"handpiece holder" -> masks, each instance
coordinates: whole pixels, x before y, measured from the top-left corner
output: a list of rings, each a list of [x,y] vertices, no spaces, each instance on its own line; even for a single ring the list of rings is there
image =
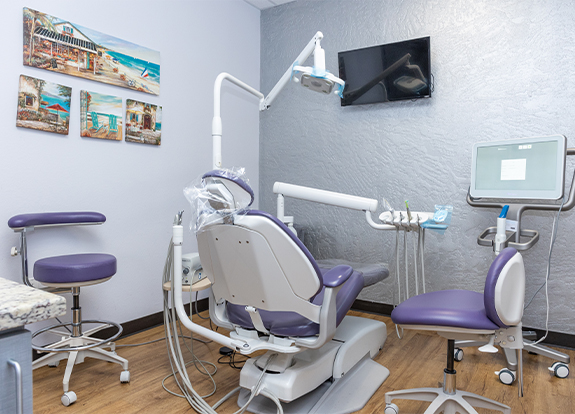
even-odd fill
[[[509,235],[505,241],[503,247],[512,247],[520,251],[527,250],[534,246],[537,242],[539,238],[539,232],[535,230],[521,229],[521,217],[524,211],[529,210],[554,211],[567,211],[571,209],[575,206],[575,187],[572,179],[568,199],[561,208],[561,203],[510,203],[504,200],[498,201],[485,201],[480,198],[471,198],[468,189],[467,200],[468,204],[474,207],[493,208],[502,208],[506,205],[509,205],[509,209],[506,219],[516,221],[517,224],[514,232]],[[495,247],[494,240],[486,237],[489,235],[497,233],[497,227],[488,227],[478,236],[477,241],[479,245]],[[567,156],[575,155],[575,148],[567,148]],[[529,239],[525,242],[521,242],[521,237]]]

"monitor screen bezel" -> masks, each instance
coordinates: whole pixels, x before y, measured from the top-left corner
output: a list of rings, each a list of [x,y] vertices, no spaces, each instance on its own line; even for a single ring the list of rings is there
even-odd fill
[[[563,197],[564,192],[565,174],[566,156],[567,150],[566,137],[562,135],[551,135],[553,136],[533,137],[497,141],[477,143],[473,145],[472,155],[471,178],[471,183],[469,193],[472,198],[507,199],[507,200],[520,199],[547,200],[557,200]],[[477,155],[479,148],[507,145],[522,145],[542,142],[557,142],[557,164],[558,168],[555,175],[555,185],[553,190],[516,190],[512,192],[508,190],[489,189],[491,190],[477,189],[476,185]]]

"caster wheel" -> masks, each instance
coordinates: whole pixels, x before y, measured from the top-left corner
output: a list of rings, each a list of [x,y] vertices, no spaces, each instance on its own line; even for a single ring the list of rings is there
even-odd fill
[[[515,372],[508,369],[509,368],[505,368],[498,372],[495,372],[496,375],[498,375],[499,379],[502,383],[506,385],[512,385],[516,378],[515,376]]]
[[[556,377],[563,379],[569,376],[569,369],[568,365],[560,362],[556,362],[548,369],[552,372],[553,372]]]
[[[459,362],[463,360],[464,353],[462,349],[460,348],[455,348],[454,353],[454,360],[457,362]]]
[[[392,403],[388,404],[386,404],[386,407],[384,411],[384,414],[398,414],[399,412],[398,406],[396,404]]]
[[[76,402],[77,398],[76,394],[72,391],[68,391],[63,394],[61,398],[61,401],[64,406],[69,406],[75,402]]]
[[[58,361],[56,362],[55,362],[47,364],[49,368],[50,367],[53,368],[58,367],[59,363],[59,361]]]
[[[129,383],[130,381],[130,372],[128,371],[122,371],[120,377],[121,384],[122,383]]]

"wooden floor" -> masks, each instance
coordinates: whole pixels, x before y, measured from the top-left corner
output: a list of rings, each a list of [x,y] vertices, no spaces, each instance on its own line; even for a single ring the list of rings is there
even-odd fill
[[[161,341],[150,345],[118,349],[118,354],[129,359],[131,378],[130,384],[121,384],[119,380],[121,369],[119,365],[89,359],[74,367],[69,388],[77,393],[78,401],[69,407],[63,407],[60,401],[65,363],[55,368],[44,367],[34,371],[34,414],[60,413],[73,414],[105,413],[140,414],[168,413],[173,414],[195,412],[184,399],[172,396],[162,389],[161,380],[171,372],[165,342]],[[513,413],[544,414],[566,414],[575,413],[575,373],[566,379],[557,379],[547,369],[551,362],[545,358],[524,353],[524,398],[518,398],[516,385],[507,386],[500,383],[494,372],[504,366],[503,354],[483,354],[473,348],[466,348],[463,362],[456,363],[457,375],[457,388],[482,395],[509,405]],[[355,312],[350,313],[384,321],[387,325],[388,339],[376,361],[387,367],[392,373],[360,413],[383,413],[385,408],[384,393],[393,390],[423,387],[437,387],[442,380],[446,357],[446,341],[433,332],[406,331],[403,339],[398,339],[390,318]],[[217,385],[217,393],[206,400],[213,404],[238,385],[239,372],[226,365],[220,365],[214,377]],[[157,327],[121,340],[117,344],[139,343],[163,337],[164,327]],[[215,363],[219,357],[219,345],[214,343],[206,345],[195,342],[194,349],[198,357]],[[196,390],[203,394],[210,392],[212,385],[191,366],[188,371]],[[401,414],[423,413],[428,404],[397,399]],[[217,410],[222,413],[231,413],[237,410],[236,401],[233,397]],[[172,379],[166,382],[172,390],[177,391]],[[478,413],[493,413],[494,411],[478,409]],[[575,359],[575,351],[568,351],[571,358]],[[191,357],[186,349],[183,356]],[[201,315],[207,316],[207,311]]]

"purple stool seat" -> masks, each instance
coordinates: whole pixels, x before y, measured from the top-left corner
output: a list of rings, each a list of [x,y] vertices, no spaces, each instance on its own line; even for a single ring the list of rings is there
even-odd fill
[[[416,325],[447,326],[468,329],[495,330],[500,327],[487,317],[484,302],[484,295],[477,292],[462,290],[445,290],[418,295],[399,304],[393,311],[391,317],[394,323],[401,325]]]
[[[279,336],[299,336],[303,337],[317,335],[319,332],[319,325],[294,312],[276,312],[261,310],[259,312],[265,328],[273,334]],[[343,284],[336,297],[336,306],[337,310],[336,325],[339,325],[342,320],[351,307],[357,296],[364,286],[363,277],[361,273],[354,271],[348,280]],[[249,313],[245,310],[245,306],[232,304],[228,302],[226,306],[229,320],[233,323],[247,329],[255,329],[250,318]],[[312,303],[317,305],[321,305],[323,301],[325,287],[313,298]],[[324,274],[330,269],[320,269],[321,273]]]
[[[116,273],[117,267],[116,259],[113,255],[107,254],[92,253],[90,254],[78,254],[50,257],[41,259],[35,262],[34,267],[34,277],[37,281],[47,283],[58,283],[62,284],[94,281],[111,277]]]

